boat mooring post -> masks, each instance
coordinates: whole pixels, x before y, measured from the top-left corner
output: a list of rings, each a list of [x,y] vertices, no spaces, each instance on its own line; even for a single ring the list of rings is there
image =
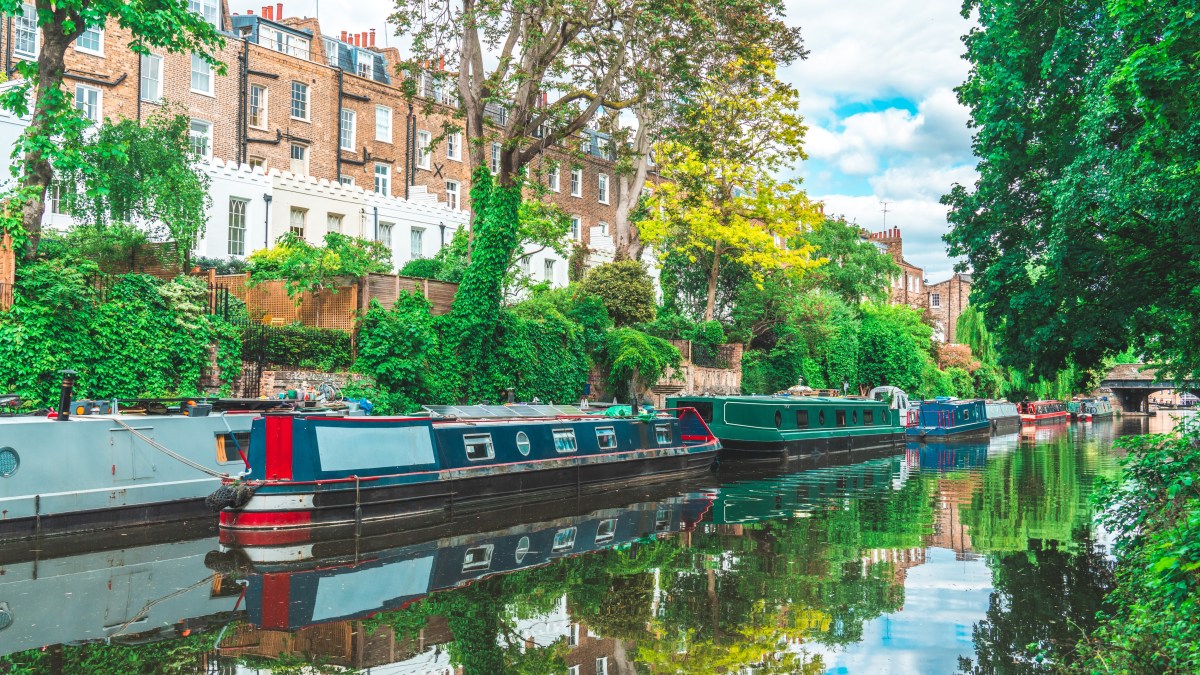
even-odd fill
[[[60,391],[60,400],[58,408],[57,421],[69,421],[70,415],[70,408],[72,400],[73,388],[78,373],[70,368],[59,371],[63,378]]]

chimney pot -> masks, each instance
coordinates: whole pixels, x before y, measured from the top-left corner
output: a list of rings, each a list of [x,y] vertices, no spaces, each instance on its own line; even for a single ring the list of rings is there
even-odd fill
[[[340,38],[343,43],[347,41],[347,31],[343,30],[340,35],[341,35],[341,38]]]
[[[370,42],[370,46],[373,47],[375,46],[375,41],[376,29],[371,29],[369,38]]]
[[[360,43],[359,43],[361,47],[367,47],[368,45],[367,33],[364,31],[359,34]]]
[[[282,21],[283,17],[283,3],[277,3],[276,8],[276,20]]]
[[[253,16],[254,15],[254,11],[251,9],[249,10],[247,10],[247,15]]]

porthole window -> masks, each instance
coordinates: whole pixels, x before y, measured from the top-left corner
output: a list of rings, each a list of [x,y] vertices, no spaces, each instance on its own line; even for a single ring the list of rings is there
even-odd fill
[[[524,535],[519,541],[515,551],[515,559],[518,564],[522,563],[530,548],[530,538]]]
[[[529,438],[525,432],[522,431],[517,433],[516,438],[516,445],[518,450],[522,456],[529,456],[530,452],[530,442]]]
[[[6,478],[12,476],[19,469],[20,459],[18,453],[11,447],[0,448],[0,477]]]
[[[782,424],[782,413],[778,409],[775,413],[774,420],[776,428],[780,428]]]

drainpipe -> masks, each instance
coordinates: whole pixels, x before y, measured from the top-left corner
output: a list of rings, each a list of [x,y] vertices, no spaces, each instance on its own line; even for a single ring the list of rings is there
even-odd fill
[[[410,196],[410,186],[415,178],[415,125],[414,104],[410,102],[408,105],[408,114],[406,118],[406,132],[407,136],[406,149],[406,166],[405,175],[406,177],[404,189],[405,199],[408,200]]]
[[[340,185],[341,179],[341,147],[340,147],[342,127],[342,117],[341,113],[343,104],[344,86],[344,71],[338,67],[338,105],[336,113],[337,119],[337,135],[335,140],[336,174],[337,181]]]
[[[10,77],[13,71],[12,66],[12,48],[13,22],[14,18],[10,16],[7,20],[6,36],[5,43],[5,74]]]
[[[238,122],[240,142],[239,166],[248,162],[248,69],[249,46],[250,42],[248,38],[244,38],[242,54],[239,58],[240,75],[239,90],[239,105]]]
[[[265,204],[264,223],[264,248],[269,248],[269,223],[270,207],[272,200],[272,195],[264,193],[263,198]]]
[[[379,221],[378,206],[373,207],[374,213],[374,235],[373,240],[377,242],[379,241]]]
[[[140,90],[143,71],[143,60],[139,54],[137,73],[137,85],[136,112],[138,125],[140,126],[142,122],[142,100]],[[161,75],[161,67],[160,69],[160,77]]]

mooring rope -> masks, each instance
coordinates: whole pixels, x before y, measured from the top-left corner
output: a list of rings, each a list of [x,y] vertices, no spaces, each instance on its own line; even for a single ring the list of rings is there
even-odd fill
[[[217,478],[226,479],[232,477],[227,473],[219,472],[183,456],[173,451],[137,430],[119,418],[115,417],[103,417],[103,419],[112,420],[152,447],[158,450],[182,463],[206,474]]]

